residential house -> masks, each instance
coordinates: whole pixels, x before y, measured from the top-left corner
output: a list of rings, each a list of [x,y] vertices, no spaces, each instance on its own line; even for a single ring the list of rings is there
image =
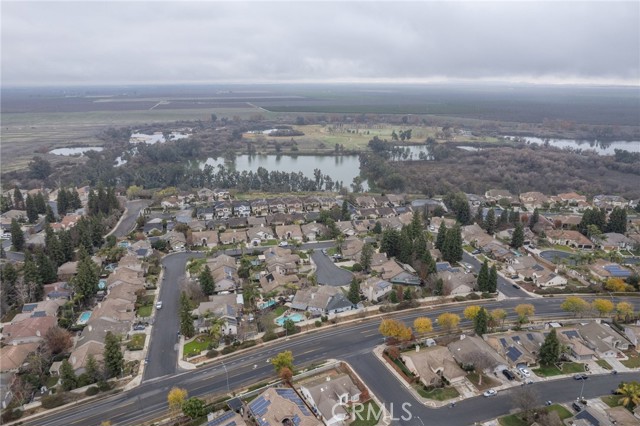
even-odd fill
[[[462,227],[461,232],[463,239],[470,244],[476,247],[482,247],[497,240],[495,239],[488,234],[477,224]],[[432,221],[436,218],[432,218]]]
[[[163,228],[162,219],[158,218],[153,218],[148,221],[143,227],[143,231],[147,236],[150,235],[155,232],[159,234],[163,232]]]
[[[608,420],[612,425],[621,426],[640,426],[640,420],[633,415],[626,407],[622,406],[618,406],[614,407],[605,409],[605,414]]]
[[[418,286],[422,284],[421,279],[415,274],[415,270],[406,264],[402,264],[403,271],[396,275],[390,278],[389,281],[393,284],[401,285],[406,286]]]
[[[608,324],[604,324],[596,321],[592,321],[587,323],[577,325],[576,328],[589,348],[593,349],[598,357],[603,358],[614,358],[619,351],[627,350],[629,346],[629,342],[621,335],[615,331]]]
[[[251,209],[254,215],[258,217],[266,216],[269,212],[269,206],[268,202],[264,199],[258,199],[256,200],[252,200],[251,203]]]
[[[215,216],[218,218],[228,218],[232,215],[233,209],[231,202],[227,201],[216,201],[214,204]]]
[[[267,200],[269,207],[269,213],[273,214],[278,213],[285,213],[287,212],[286,205],[283,199],[278,197],[279,198],[275,198],[269,199]]]
[[[596,208],[603,208],[608,211],[613,210],[613,208],[618,207],[623,208],[629,205],[629,202],[624,198],[620,196],[616,195],[608,195],[600,194],[594,196],[592,203]]]
[[[99,363],[102,363],[104,356],[104,346],[103,340],[99,341],[95,340],[89,340],[76,347],[71,353],[69,358],[69,362],[75,373],[79,375],[86,372],[87,363],[90,355]]]
[[[189,228],[194,232],[198,232],[203,231],[208,229],[207,224],[205,221],[201,220],[190,220],[188,223]]]
[[[340,288],[326,285],[321,285],[298,290],[295,295],[291,305],[293,309],[309,312],[316,315],[322,315],[343,312],[352,309],[353,305],[344,295]]]
[[[378,210],[377,208],[359,208],[357,211],[356,216],[361,219],[374,219],[378,217],[379,217]],[[393,213],[392,216],[394,216]]]
[[[201,302],[197,308],[193,310],[192,315],[198,317],[197,324],[198,332],[203,333],[208,331],[211,326],[210,320],[214,317],[221,319],[224,323],[221,330],[224,335],[236,335],[238,331],[238,323],[242,310],[242,304],[237,303],[242,300],[242,296],[234,294],[225,294],[223,295],[217,295],[209,296],[209,301],[205,302]]]
[[[246,229],[247,240],[251,246],[259,246],[266,241],[275,239],[273,232],[270,227],[263,226],[265,227],[254,227]]]
[[[487,342],[499,355],[507,360],[512,367],[524,365],[528,366],[537,364],[538,357],[540,348],[545,339],[544,333],[532,331],[508,331],[510,332],[492,334],[486,337]]]
[[[378,277],[371,277],[364,281],[360,285],[360,289],[369,302],[377,302],[381,300],[384,296],[390,293],[394,289],[391,283]]]
[[[212,259],[207,259],[206,263],[210,269],[215,282],[222,281],[223,279],[227,279],[238,283],[239,278],[237,274],[237,268],[235,259],[225,254],[222,254]]]
[[[388,218],[379,218],[378,221],[380,223],[383,230],[390,229],[399,230],[403,227],[403,223],[400,219],[400,216],[396,217]]]
[[[378,207],[377,210],[377,216],[379,217],[390,218],[395,216],[396,212],[392,208],[388,207]]]
[[[561,229],[570,230],[574,230],[580,223],[582,219],[582,215],[574,214],[570,215],[561,215],[547,216],[547,219],[553,221],[555,227]]]
[[[486,370],[499,370],[507,366],[507,361],[500,355],[484,340],[480,337],[476,336],[470,336],[462,335],[459,340],[455,340],[447,346],[448,349],[458,364],[465,366],[475,365],[479,358],[483,358],[483,365],[486,365]]]
[[[246,233],[241,231],[235,230],[232,230],[219,233],[219,244],[224,245],[236,244],[246,239]]]
[[[214,191],[208,188],[202,188],[197,191],[197,196],[199,200],[204,201],[213,201],[214,199]]]
[[[346,408],[350,404],[357,403],[360,398],[361,392],[347,373],[336,376],[329,376],[318,379],[300,386],[300,393],[312,408],[314,412],[319,413],[326,426],[343,425],[349,418],[349,413]]]
[[[10,345],[0,348],[0,373],[13,372],[17,372],[24,363],[27,357],[38,349],[40,343],[34,342],[28,343],[14,345]]]
[[[443,279],[443,290],[445,295],[465,295],[474,291],[476,287],[476,279],[473,274],[468,273],[460,268],[450,268],[443,269],[437,272],[438,278]]]
[[[319,196],[317,197],[320,203],[320,209],[329,210],[335,206],[336,207],[341,207],[342,203],[338,204],[338,200],[334,197],[328,196]]]
[[[172,230],[161,237],[163,240],[168,241],[172,249],[176,250],[180,250],[186,247],[187,240],[183,233]],[[217,240],[217,236],[209,242],[208,239],[210,237],[203,235],[198,235],[197,240],[195,236],[195,231],[192,235],[192,241],[201,243],[206,246],[213,247],[208,244],[215,244]]]
[[[241,217],[248,218],[251,214],[251,203],[247,201],[236,200],[232,202],[233,215],[237,217]]]
[[[205,220],[211,220],[214,218],[215,214],[215,209],[213,205],[208,205],[210,206],[205,206],[197,207],[196,211],[196,215],[198,219]]]
[[[542,264],[538,263],[534,257],[531,256],[515,257],[506,267],[507,272],[513,277],[527,281],[531,281],[539,287],[558,286],[567,285],[567,279],[559,275],[558,275],[556,271],[552,271]]]
[[[277,236],[282,240],[292,240],[302,242],[303,238],[303,234],[299,225],[284,225],[280,226],[276,226],[275,231]]]
[[[376,203],[373,197],[364,195],[360,195],[362,196],[357,196],[355,199],[357,205],[361,208],[374,208],[376,207]]]
[[[353,237],[345,239],[341,245],[341,252],[344,259],[348,260],[352,260],[359,263],[364,243],[361,239]]]
[[[251,216],[247,218],[247,223],[249,227],[266,227],[267,225],[266,221],[264,217]]]
[[[582,339],[578,331],[575,327],[564,327],[556,330],[559,342],[562,345],[568,349],[567,355],[573,360],[582,362],[594,359],[595,355],[595,351],[589,347],[587,343]]]
[[[287,388],[269,388],[248,404],[248,412],[250,417],[260,426],[290,425],[301,426],[323,426],[323,423],[313,415],[311,411],[304,402],[293,389]]]
[[[378,273],[378,276],[385,280],[390,281],[394,277],[398,275],[404,271],[401,265],[394,260],[388,260],[381,264],[376,265],[372,265],[372,269]]]
[[[569,192],[571,193],[562,193],[557,195],[557,198],[563,203],[576,205],[579,203],[586,203],[587,199],[585,195],[580,195],[574,192]]]
[[[320,210],[320,206],[321,204],[318,198],[314,196],[306,196],[301,199],[301,200],[303,204],[304,211],[310,212],[311,211],[318,211]]]
[[[530,192],[520,193],[519,197],[521,204],[527,209],[532,211],[537,208],[540,209],[546,204],[548,204],[548,197],[540,192],[534,192]]]
[[[374,202],[376,207],[389,207],[389,203],[388,198],[386,195],[383,195],[379,196],[373,196]]]
[[[508,191],[506,190],[499,190],[493,189],[485,192],[485,199],[489,202],[494,203],[498,203],[501,199],[506,199],[511,205],[519,203],[519,199]]]
[[[323,236],[328,234],[328,228],[323,224],[315,222],[304,224],[300,227],[304,238],[308,241],[316,241],[323,237]]]
[[[597,245],[597,247],[607,252],[621,250],[631,249],[635,246],[635,242],[631,239],[622,234],[618,233],[611,232],[609,233],[605,233],[599,236],[592,237],[592,241]]]
[[[528,246],[534,242],[537,236],[528,227],[524,227],[523,231],[524,235],[523,245]],[[498,232],[496,236],[502,240],[511,241],[513,236],[513,232],[515,231],[515,228],[511,228]]]
[[[609,262],[603,259],[598,259],[593,263],[588,265],[589,272],[597,279],[602,281],[606,280],[610,278],[619,278],[626,279],[632,275],[632,271],[628,268],[621,265],[613,262]]]
[[[540,235],[549,231],[555,229],[555,223],[550,219],[542,215],[539,215],[539,219],[533,226],[532,230],[534,234]],[[535,241],[534,237],[529,239],[532,241]],[[528,227],[524,230],[529,229]]]
[[[638,347],[640,340],[640,324],[637,323],[635,324],[624,325],[624,329],[625,337],[630,341],[633,346]]]
[[[387,205],[389,205],[392,207],[397,207],[401,206],[405,204],[405,196],[401,194],[388,194],[386,195],[387,201]]]
[[[226,228],[229,229],[235,229],[246,228],[248,225],[247,218],[245,217],[230,217],[226,222]]]
[[[301,199],[300,198],[293,196],[295,197],[286,197],[283,199],[286,209],[287,212],[292,213],[303,213],[304,211],[303,203]]]
[[[290,249],[279,247],[271,247],[264,252],[267,269],[268,272],[272,272],[276,271],[284,275],[293,274],[297,272],[300,262],[300,258],[297,254],[293,254]]]
[[[51,328],[57,325],[57,318],[53,316],[35,316],[20,320],[19,322],[13,322],[4,326],[2,333],[3,343],[10,345],[14,345],[28,343],[38,343],[42,341],[47,331]]]
[[[265,220],[268,226],[281,226],[293,223],[290,215],[286,213],[277,213],[275,214],[271,214],[266,216]]]
[[[553,244],[565,245],[571,247],[579,249],[590,250],[594,248],[594,244],[586,237],[577,231],[569,230],[551,230],[547,232],[547,239]]]
[[[292,293],[300,288],[301,284],[300,278],[295,274],[284,275],[276,271],[269,273],[261,276],[259,280],[263,293],[277,292],[279,294]]]
[[[214,191],[214,196],[216,200],[226,200],[230,199],[230,194],[229,190],[221,188],[215,188]]]
[[[443,379],[452,384],[456,384],[462,382],[467,374],[458,365],[455,359],[446,347],[438,346],[432,346],[430,347],[417,347],[415,351],[409,351],[401,353],[401,358],[409,370],[413,372],[425,386],[439,386],[443,381]]]
[[[351,221],[337,221],[336,224],[337,227],[343,235],[348,236],[353,236],[357,233],[356,232]]]
[[[361,235],[366,234],[371,231],[372,231],[375,226],[377,222],[376,220],[372,219],[367,219],[363,220],[354,220],[352,223],[354,228],[356,232],[356,234]]]
[[[73,291],[68,283],[64,281],[53,283],[51,284],[47,284],[43,286],[44,297],[48,300],[61,299],[70,299]]]
[[[207,422],[205,426],[248,426],[241,413],[233,411],[229,411],[216,416],[214,416],[218,413],[209,413]]]
[[[166,197],[162,200],[160,204],[165,210],[172,209],[177,209],[183,206],[183,205],[182,201],[178,198],[178,196],[173,195],[175,196],[170,196]]]

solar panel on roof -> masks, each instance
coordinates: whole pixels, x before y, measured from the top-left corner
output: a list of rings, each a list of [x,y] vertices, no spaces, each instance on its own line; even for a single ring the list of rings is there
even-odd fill
[[[512,336],[512,340],[516,342],[519,342],[520,341],[520,337],[518,336]]]
[[[577,331],[573,330],[566,330],[568,331],[564,331],[563,333],[564,335],[570,338],[579,338]]]
[[[511,361],[516,361],[522,354],[518,349],[514,347],[510,347],[507,351],[507,353],[506,353],[508,357]]]
[[[500,337],[500,341],[503,347],[506,348],[508,346],[506,340],[507,339],[501,338]]]
[[[296,404],[301,411],[305,415],[311,415],[306,405],[295,392],[291,389],[286,389],[280,388],[275,391],[282,397],[287,399]]]
[[[207,426],[236,426],[236,422],[234,421],[229,422],[230,419],[234,417],[236,413],[232,411],[229,411],[207,423]]]
[[[527,337],[530,341],[534,341],[534,338],[532,334],[531,333],[527,333],[526,335]]]
[[[257,417],[261,416],[265,414],[271,402],[267,400],[262,396],[260,396],[250,403],[249,407],[253,414]]]

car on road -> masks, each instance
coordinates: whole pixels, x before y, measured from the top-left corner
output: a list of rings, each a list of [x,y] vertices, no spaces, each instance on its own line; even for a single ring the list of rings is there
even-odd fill
[[[577,374],[573,376],[574,380],[587,380],[589,377],[585,374]]]
[[[531,374],[529,370],[523,367],[519,367],[518,370],[523,376],[529,378]]]
[[[513,381],[515,379],[515,375],[510,371],[508,369],[504,369],[503,371],[502,369],[502,373],[509,381]]]
[[[472,265],[468,264],[470,263],[463,262],[459,262],[459,263],[466,272],[468,273],[472,271]]]
[[[288,246],[288,242],[286,241],[282,241],[277,245],[280,247],[286,247]]]
[[[485,391],[483,394],[484,397],[488,397],[495,396],[497,395],[497,391],[493,389],[492,389]]]
[[[477,249],[473,250],[471,253],[472,255],[476,255],[481,254],[481,250]]]
[[[327,249],[322,249],[322,253],[325,255],[329,254],[327,253]]]
[[[547,400],[545,403],[546,406],[551,406],[553,404],[551,400]]]
[[[513,284],[513,288],[517,289],[521,289],[520,288],[517,284]]]
[[[163,305],[163,302],[162,301],[158,301],[156,304],[156,309],[161,309]]]

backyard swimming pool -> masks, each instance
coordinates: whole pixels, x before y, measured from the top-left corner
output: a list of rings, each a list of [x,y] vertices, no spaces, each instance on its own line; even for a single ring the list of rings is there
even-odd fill
[[[92,312],[90,311],[86,311],[82,312],[77,322],[78,325],[82,325],[86,324],[89,320],[92,314]]]
[[[275,321],[278,326],[283,326],[284,322],[288,319],[292,320],[295,323],[304,320],[304,316],[296,313],[288,316],[284,316],[279,318]]]

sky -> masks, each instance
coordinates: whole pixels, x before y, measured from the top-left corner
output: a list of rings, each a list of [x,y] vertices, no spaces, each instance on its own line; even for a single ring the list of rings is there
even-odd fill
[[[640,85],[640,2],[575,2],[514,1],[492,2],[399,2],[369,1],[315,2],[121,1],[3,1],[1,5],[1,81],[3,86],[108,84],[312,82],[400,82],[495,81],[545,83]]]

